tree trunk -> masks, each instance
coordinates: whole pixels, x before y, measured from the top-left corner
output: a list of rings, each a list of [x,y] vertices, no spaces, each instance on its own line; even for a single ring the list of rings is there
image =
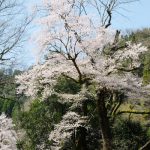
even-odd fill
[[[107,117],[107,110],[105,105],[105,101],[108,94],[108,90],[105,88],[102,89],[97,92],[97,107],[99,115],[100,124],[101,134],[102,132],[103,148],[101,149],[106,150],[112,150],[112,146],[111,142],[112,138],[110,128],[108,115]]]
[[[87,100],[83,100],[82,103],[82,108],[83,116],[87,116]]]
[[[76,150],[88,150],[86,140],[87,131],[86,130],[84,127],[78,127],[78,140],[76,142]]]

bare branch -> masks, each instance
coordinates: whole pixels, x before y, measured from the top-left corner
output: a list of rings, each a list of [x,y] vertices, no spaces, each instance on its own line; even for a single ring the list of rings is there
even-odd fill
[[[0,17],[1,15],[0,24],[0,64],[5,64],[3,63],[7,61],[5,60],[12,60],[12,57],[14,60],[14,56],[12,54],[13,51],[19,48],[19,46],[21,43],[25,32],[27,27],[33,19],[33,17],[29,18],[24,14],[22,6],[19,1],[13,0],[1,0],[0,3]]]

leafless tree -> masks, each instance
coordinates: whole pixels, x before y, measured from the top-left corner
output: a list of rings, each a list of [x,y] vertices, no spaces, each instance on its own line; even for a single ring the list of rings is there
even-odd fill
[[[23,36],[28,25],[31,21],[27,16],[24,11],[26,9],[24,9],[21,1],[19,0],[0,0],[0,65],[6,63],[4,62],[12,60],[15,58],[14,54],[20,45],[19,45],[23,38]]]

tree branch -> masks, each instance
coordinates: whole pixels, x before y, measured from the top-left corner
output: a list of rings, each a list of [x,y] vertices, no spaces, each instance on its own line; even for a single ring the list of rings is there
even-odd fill
[[[150,139],[146,144],[139,149],[140,150],[149,150],[150,148]]]
[[[115,115],[128,114],[139,114],[143,115],[146,114],[150,114],[150,111],[139,111],[133,110],[135,111],[129,110],[125,110],[127,111],[120,111]]]

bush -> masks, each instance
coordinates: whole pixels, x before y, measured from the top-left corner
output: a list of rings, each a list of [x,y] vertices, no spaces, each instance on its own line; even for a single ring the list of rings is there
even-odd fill
[[[56,100],[57,98],[53,96],[54,97],[52,97],[46,101],[34,100],[30,107],[30,111],[22,112],[21,118],[20,116],[21,127],[24,128],[30,140],[29,144],[33,146],[31,147],[34,149],[39,149],[39,146],[41,146],[41,144],[44,149],[49,149],[50,147],[50,143],[48,139],[51,131],[54,127],[54,124],[56,124],[60,121],[63,114],[64,113],[65,113],[66,106],[60,103]],[[23,143],[23,147],[25,144],[28,145],[26,144],[28,143]]]
[[[114,140],[113,142],[114,148],[114,150],[136,150],[140,148],[141,146],[145,144],[148,139],[147,135],[146,134],[146,130],[144,130],[141,126],[139,122],[136,122],[128,120],[118,120],[115,124],[113,130],[113,136]]]
[[[16,101],[12,100],[4,100],[3,104],[2,111],[3,112],[9,117],[13,116],[12,115],[12,112],[15,105]]]
[[[81,86],[79,84],[72,80],[62,76],[60,77],[59,77],[58,81],[56,82],[58,82],[56,86],[55,87],[56,92],[65,93],[74,94],[78,93],[81,89]]]

